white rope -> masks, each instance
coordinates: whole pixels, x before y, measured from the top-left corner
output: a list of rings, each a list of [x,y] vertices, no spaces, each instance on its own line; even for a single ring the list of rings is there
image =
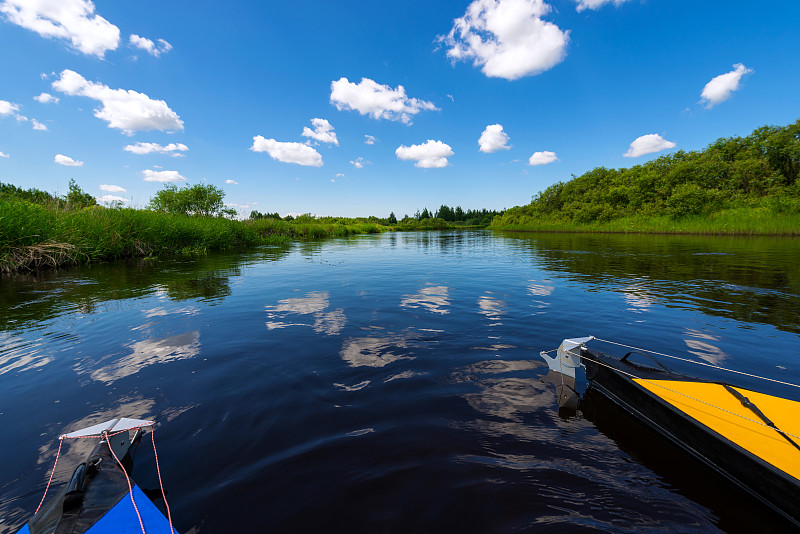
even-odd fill
[[[643,349],[628,345],[611,341],[598,338],[591,336],[595,340],[647,353],[661,356],[699,365],[710,367],[716,369],[759,379],[793,387],[800,388],[800,385],[795,384],[779,380],[730,369],[704,362],[701,362],[676,356]]]
[[[642,381],[697,402],[753,423],[763,426],[772,430],[777,430],[788,436],[799,439],[800,437],[785,431],[781,430],[776,427],[772,427],[762,422],[747,417],[693,397],[684,393],[669,388],[656,382],[636,376],[628,372],[616,368],[603,362],[581,355],[581,358],[588,360],[635,379]]]

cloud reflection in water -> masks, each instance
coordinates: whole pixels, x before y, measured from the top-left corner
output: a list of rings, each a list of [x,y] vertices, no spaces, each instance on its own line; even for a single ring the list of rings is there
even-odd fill
[[[720,365],[729,355],[716,346],[710,343],[710,341],[720,341],[719,337],[692,329],[686,329],[685,334],[690,337],[683,340],[689,348],[689,352],[714,365]]]
[[[414,336],[407,334],[399,334],[380,337],[369,336],[349,338],[344,341],[340,354],[343,360],[353,367],[383,367],[395,361],[406,359],[414,359],[415,357],[403,352],[410,348],[409,342]]]
[[[26,371],[42,367],[53,361],[53,357],[41,353],[38,347],[44,346],[44,339],[38,339],[29,341],[17,336],[12,335],[6,332],[0,332],[0,375],[13,371]]]
[[[267,328],[271,330],[293,326],[311,326],[315,332],[327,335],[338,335],[346,325],[347,319],[342,308],[326,312],[330,304],[328,292],[309,292],[306,296],[281,300],[274,306],[265,306],[268,314]],[[314,319],[314,323],[310,324],[303,322],[286,322],[282,320],[288,315],[311,315]]]
[[[479,313],[483,315],[488,319],[495,322],[489,326],[501,326],[500,318],[507,313],[506,306],[506,302],[491,296],[483,295],[478,298]]]
[[[421,289],[418,293],[410,295],[404,295],[399,306],[407,308],[423,308],[433,313],[444,315],[449,313],[449,288],[446,286],[428,286]]]
[[[144,368],[151,365],[186,359],[196,356],[200,351],[199,331],[194,331],[159,339],[149,339],[136,342],[128,346],[133,350],[130,354],[120,358],[111,364],[95,370],[89,375],[92,379],[109,384],[120,379],[137,373]]]

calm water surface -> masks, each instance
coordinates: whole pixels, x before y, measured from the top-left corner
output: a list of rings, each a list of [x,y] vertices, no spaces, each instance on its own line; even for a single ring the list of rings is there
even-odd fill
[[[99,266],[0,280],[0,531],[16,531],[37,506],[54,458],[59,434],[117,416],[156,418],[161,465],[175,524],[181,532],[535,532],[704,532],[788,529],[735,490],[642,431],[602,402],[587,402],[575,417],[559,417],[554,388],[541,380],[548,370],[537,354],[556,347],[563,338],[592,335],[800,383],[800,241],[787,239],[499,234],[483,232],[386,234],[262,249],[246,254]],[[137,451],[135,476],[143,487],[158,486],[149,446]],[[70,442],[54,479],[63,484],[82,450]],[[796,392],[742,380],[741,384],[799,400]],[[673,367],[703,375],[704,368]]]

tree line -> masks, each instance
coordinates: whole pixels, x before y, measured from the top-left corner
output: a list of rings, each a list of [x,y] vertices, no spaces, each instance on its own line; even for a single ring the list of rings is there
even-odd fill
[[[53,208],[68,209],[79,209],[96,205],[96,199],[90,194],[83,191],[73,179],[70,179],[68,187],[69,192],[65,195],[60,195],[54,194],[34,188],[24,189],[11,184],[0,183],[0,198],[4,198],[8,199],[13,198]]]
[[[554,184],[534,196],[529,204],[509,209],[494,225],[499,226],[534,223],[538,221],[564,221],[578,223],[601,222],[636,216],[668,216],[675,219],[696,215],[708,215],[723,209],[746,207],[767,207],[778,213],[800,213],[800,120],[787,126],[766,126],[756,129],[747,137],[720,138],[701,151],[679,151],[630,168],[614,168],[598,167],[568,181]]]

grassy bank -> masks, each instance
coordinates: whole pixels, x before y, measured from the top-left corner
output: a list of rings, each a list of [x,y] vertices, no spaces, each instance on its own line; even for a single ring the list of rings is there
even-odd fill
[[[490,226],[491,229],[516,231],[549,232],[644,233],[728,235],[765,235],[800,236],[800,213],[777,212],[767,207],[742,207],[723,210],[712,214],[687,216],[677,219],[669,216],[641,215],[620,218],[609,221],[580,222],[545,218],[515,220],[511,218],[497,221]]]
[[[270,219],[239,221],[216,217],[173,215],[146,210],[92,206],[79,209],[65,209],[61,206],[49,206],[15,198],[0,199],[0,272],[6,273],[65,265],[169,254],[203,253],[253,247],[258,245],[285,243],[295,239],[316,238],[363,233],[376,233],[386,228],[376,224],[354,220],[319,220],[309,216],[302,217],[290,222]]]

